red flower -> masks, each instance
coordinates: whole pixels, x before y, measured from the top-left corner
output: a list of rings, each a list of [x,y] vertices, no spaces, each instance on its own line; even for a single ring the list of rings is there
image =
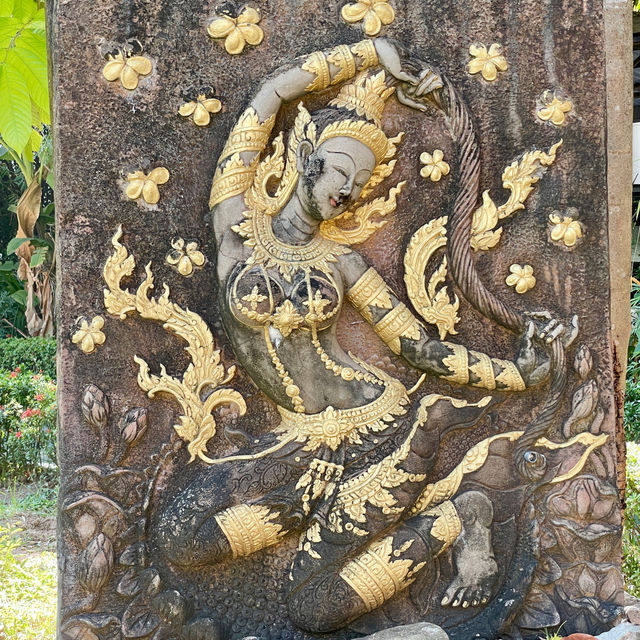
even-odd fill
[[[16,378],[18,376],[18,372],[14,370],[15,371],[10,372],[9,377],[14,378]]]
[[[42,401],[44,398],[43,394],[39,393],[35,395],[35,399],[38,401]]]
[[[22,437],[22,433],[21,431],[17,431],[15,434],[16,439],[17,438],[21,438]]]
[[[21,418],[22,420],[41,414],[41,410],[39,409],[34,409],[28,408],[21,414]]]

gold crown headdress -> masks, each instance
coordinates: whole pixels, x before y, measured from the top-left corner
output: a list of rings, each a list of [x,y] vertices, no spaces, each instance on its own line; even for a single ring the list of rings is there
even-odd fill
[[[361,142],[375,153],[376,166],[370,179],[361,192],[359,202],[363,201],[373,189],[392,173],[396,162],[394,158],[403,133],[389,139],[380,127],[381,117],[386,101],[394,92],[394,88],[385,85],[385,71],[373,75],[360,74],[352,84],[344,85],[329,106],[355,112],[353,119],[338,120],[324,128],[319,136],[311,115],[303,103],[299,103],[297,116],[289,138],[285,161],[285,151],[284,136],[282,132],[273,140],[273,153],[262,160],[257,168],[253,186],[246,194],[247,204],[253,209],[268,215],[274,215],[286,204],[294,190],[298,180],[296,153],[301,141],[307,139],[316,147],[329,139],[339,137],[351,137]],[[362,242],[386,223],[385,217],[395,209],[396,197],[405,183],[400,183],[390,190],[388,199],[378,198],[371,202],[351,209],[333,220],[322,222],[321,234],[341,244],[354,244]],[[268,185],[274,178],[279,184],[273,196],[269,192]],[[348,229],[341,225],[348,220]]]

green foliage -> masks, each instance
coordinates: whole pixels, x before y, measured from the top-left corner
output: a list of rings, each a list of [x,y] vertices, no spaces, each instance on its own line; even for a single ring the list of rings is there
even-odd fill
[[[49,108],[44,3],[33,0],[0,0],[0,137],[17,162],[17,155],[30,159],[39,149],[42,141],[42,126],[50,123]],[[28,181],[31,176],[24,174]]]
[[[640,384],[628,376],[626,383],[626,391],[624,409],[624,418],[625,436],[627,441],[640,442]]]
[[[41,516],[55,516],[58,492],[58,484],[52,484],[40,480],[26,485],[13,481],[6,490],[0,490],[0,518],[23,517],[29,513]]]
[[[32,479],[43,474],[50,473],[55,469],[56,453],[56,412],[55,383],[42,374],[33,374],[17,368],[12,371],[0,371],[0,481],[5,482],[12,479]]]
[[[640,444],[632,443],[627,443],[627,472],[626,505],[623,538],[623,570],[626,580],[626,587],[628,592],[635,596],[640,596]]]
[[[19,367],[23,370],[35,373],[43,373],[47,378],[56,379],[55,359],[56,355],[56,341],[52,338],[35,338],[11,338],[0,340],[0,362],[3,369],[12,370]]]
[[[0,637],[15,640],[31,640],[55,637],[56,585],[56,558],[54,553],[46,552],[26,557],[18,557],[16,553],[20,546],[19,530],[0,527],[0,599]]]

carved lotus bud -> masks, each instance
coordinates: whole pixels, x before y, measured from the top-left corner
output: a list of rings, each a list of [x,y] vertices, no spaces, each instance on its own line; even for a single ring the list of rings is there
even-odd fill
[[[85,387],[82,398],[82,413],[87,424],[93,428],[96,432],[100,432],[106,428],[110,410],[108,398],[100,388],[93,384],[91,384]]]
[[[577,351],[574,360],[574,368],[582,380],[585,380],[593,366],[593,359],[589,348],[585,345],[581,345]]]
[[[597,385],[594,380],[590,380],[577,389],[573,396],[572,403],[572,412],[571,417],[574,421],[579,420],[588,416],[593,412],[597,405],[599,394]]]
[[[110,539],[102,533],[95,537],[82,554],[81,566],[79,580],[86,590],[91,593],[98,593],[102,588],[109,578],[113,570],[114,564],[114,553],[113,546]]]
[[[146,408],[139,407],[129,410],[123,417],[120,426],[120,435],[122,439],[127,446],[133,446],[139,441],[146,431],[148,424],[148,413]]]

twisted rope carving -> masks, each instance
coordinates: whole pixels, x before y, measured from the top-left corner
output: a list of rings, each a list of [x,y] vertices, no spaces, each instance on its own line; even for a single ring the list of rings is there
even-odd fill
[[[526,316],[520,311],[510,308],[485,287],[476,270],[471,251],[470,237],[473,215],[479,198],[480,160],[479,148],[471,116],[466,105],[449,80],[444,78],[448,102],[447,123],[456,147],[459,171],[458,180],[460,187],[456,196],[449,222],[448,260],[452,276],[468,301],[486,317],[515,332],[522,333],[528,322]],[[521,475],[532,480],[542,478],[547,465],[539,466],[529,464],[524,455],[539,438],[547,435],[552,426],[566,388],[566,361],[564,348],[560,340],[556,339],[551,346],[550,363],[553,375],[549,393],[542,409],[527,427],[516,448],[514,460]]]

